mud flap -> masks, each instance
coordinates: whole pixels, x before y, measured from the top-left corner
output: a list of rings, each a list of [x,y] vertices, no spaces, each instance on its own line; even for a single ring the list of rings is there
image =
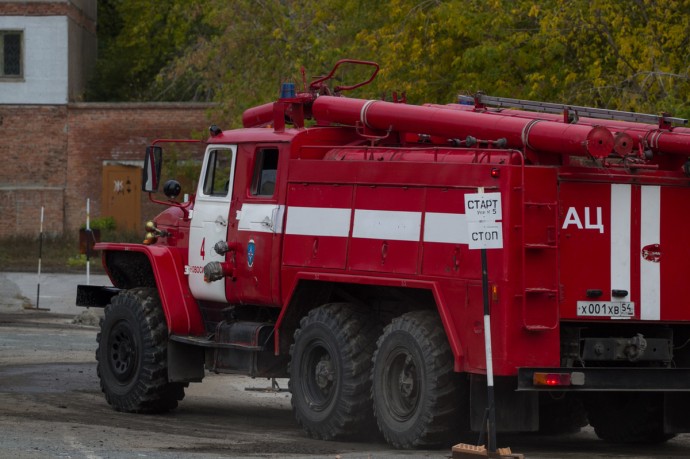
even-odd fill
[[[539,405],[537,392],[517,392],[517,379],[513,377],[495,377],[494,382],[496,413],[496,421],[497,431],[504,432],[518,432],[537,431],[539,427]],[[470,375],[470,395],[471,431],[481,431],[486,408],[487,390],[486,377],[482,375]]]
[[[168,378],[169,382],[201,382],[204,376],[205,349],[201,347],[178,342],[170,340],[167,347],[168,357]]]
[[[664,433],[671,434],[690,432],[690,417],[688,413],[690,405],[690,392],[666,392],[664,395]]]

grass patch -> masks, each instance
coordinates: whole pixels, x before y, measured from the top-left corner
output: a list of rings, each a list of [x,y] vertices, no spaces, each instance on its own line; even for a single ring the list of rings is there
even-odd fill
[[[39,236],[23,236],[19,235],[0,239],[0,271],[32,272],[37,270],[39,254]],[[78,242],[77,237],[44,235],[41,260],[42,270],[49,272],[57,272],[67,269],[67,261],[69,257],[78,253]]]
[[[43,235],[41,262],[41,268],[43,272],[83,272],[86,268],[86,256],[80,255],[78,234],[53,235]],[[37,272],[39,253],[39,236],[13,236],[0,239],[0,271],[11,272]],[[101,234],[101,241],[124,242],[133,242],[140,243],[144,237],[139,233],[129,232],[120,232],[113,230],[103,230]],[[103,273],[100,254],[92,254],[91,259],[91,272]]]

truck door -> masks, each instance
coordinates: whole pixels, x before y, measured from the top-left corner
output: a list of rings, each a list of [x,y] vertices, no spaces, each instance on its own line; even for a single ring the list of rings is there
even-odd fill
[[[685,321],[689,318],[687,299],[690,295],[690,284],[686,278],[690,267],[690,250],[683,229],[688,227],[690,218],[684,210],[690,200],[690,190],[684,187],[617,183],[560,183],[561,216],[561,282],[563,286],[561,317],[566,319],[587,320],[606,320]]]
[[[207,148],[201,174],[201,178],[197,191],[190,229],[189,254],[189,265],[186,267],[190,288],[195,298],[205,300],[226,302],[225,287],[225,281],[204,282],[204,266],[210,262],[216,261],[224,262],[227,255],[218,255],[213,248],[217,242],[227,240],[229,213],[232,196],[237,147],[233,145],[223,146],[212,146]]]
[[[231,224],[231,240],[237,243],[236,264],[236,279],[226,285],[228,298],[243,303],[273,305],[277,302],[279,288],[277,272],[279,266],[284,208],[278,201],[279,189],[277,185],[279,150],[278,146],[246,144],[240,146],[237,180],[235,184],[237,197],[232,204],[231,213],[236,219],[236,231]]]

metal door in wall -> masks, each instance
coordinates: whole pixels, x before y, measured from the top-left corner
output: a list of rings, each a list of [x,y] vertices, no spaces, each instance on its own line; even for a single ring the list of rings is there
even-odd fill
[[[106,216],[114,217],[118,230],[141,232],[141,167],[122,165],[104,165],[102,177],[101,214],[91,217]]]

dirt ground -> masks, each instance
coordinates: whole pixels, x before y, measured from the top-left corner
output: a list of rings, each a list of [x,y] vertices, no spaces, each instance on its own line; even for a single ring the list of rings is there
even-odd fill
[[[451,456],[450,448],[430,451],[394,451],[377,435],[354,442],[329,442],[313,440],[304,436],[292,417],[289,393],[270,391],[271,381],[237,376],[207,374],[203,382],[191,385],[177,410],[164,415],[137,415],[114,412],[106,402],[100,390],[96,370],[95,352],[97,328],[92,325],[74,324],[76,315],[32,310],[30,301],[25,298],[3,307],[3,293],[0,288],[0,458],[38,459],[49,458],[196,458],[280,458],[289,457],[322,458],[446,458]],[[578,434],[558,437],[498,434],[498,446],[508,446],[530,458],[690,458],[690,435],[681,435],[661,446],[647,447],[611,445],[598,440],[589,427]],[[287,380],[279,380],[279,386],[287,388]]]
[[[442,458],[450,455],[448,451],[408,452],[391,451],[379,438],[363,443],[323,442],[305,438],[292,418],[289,393],[272,391],[270,380],[233,376],[208,374],[202,383],[191,385],[177,410],[166,415],[137,415],[114,412],[107,404],[99,388],[94,357],[97,331],[96,327],[71,324],[75,316],[29,311],[0,314],[0,457],[29,458],[126,458],[137,457],[160,458],[275,457],[396,457],[400,456]],[[280,386],[287,388],[287,380],[278,380]]]

